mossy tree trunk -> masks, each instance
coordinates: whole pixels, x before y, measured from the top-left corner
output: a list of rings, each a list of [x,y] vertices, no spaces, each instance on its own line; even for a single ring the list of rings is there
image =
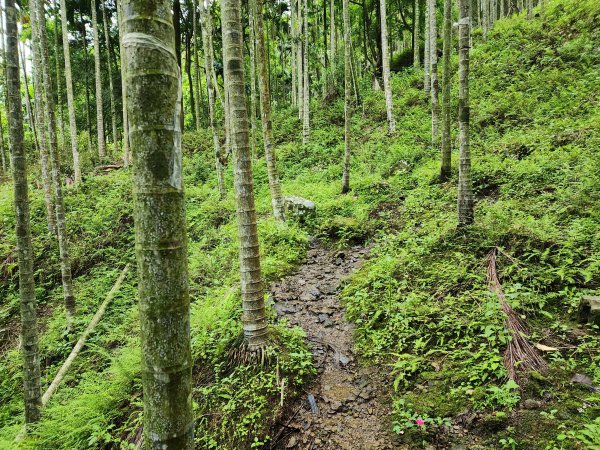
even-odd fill
[[[431,117],[432,131],[432,144],[434,148],[438,146],[439,138],[438,133],[439,111],[439,85],[437,64],[438,60],[437,47],[437,27],[436,4],[436,0],[429,0],[429,15],[430,31],[429,35],[430,49],[430,69],[431,91],[431,107],[432,113]]]
[[[213,73],[213,50],[211,37],[212,28],[210,11],[206,9],[204,3],[200,1],[200,15],[203,47],[205,63],[205,74],[207,86],[209,113],[209,120],[213,138],[213,145],[215,157],[215,166],[219,193],[221,198],[225,198],[226,194],[224,176],[223,158],[216,120],[216,105],[215,92],[218,92],[218,86],[213,85],[216,80]]]
[[[196,124],[196,131],[200,131],[202,127],[202,122],[201,118],[203,115],[203,102],[199,56],[200,51],[199,47],[198,32],[198,19],[197,14],[198,4],[198,0],[192,0],[192,19],[193,23],[192,27],[194,56],[193,55],[194,65],[194,86],[197,94],[194,99],[194,108],[196,119],[195,126]]]
[[[349,0],[342,0],[343,11],[344,37],[344,154],[342,184],[342,193],[347,193],[350,189],[350,184],[349,180],[350,176],[351,138],[350,134],[351,128],[351,122],[352,82],[352,74],[351,59],[352,57],[350,20],[349,11]]]
[[[444,14],[443,37],[443,63],[442,86],[442,131],[441,154],[441,170],[440,177],[442,181],[449,180],[451,173],[451,115],[450,102],[451,74],[450,59],[452,47],[452,0],[444,0]]]
[[[101,58],[97,17],[96,0],[91,0],[91,5],[92,27],[94,47],[95,81],[96,110],[97,130],[97,138],[98,156],[101,161],[106,158],[106,145],[104,127],[103,100],[101,73]]]
[[[242,297],[244,334],[250,351],[261,349],[266,346],[268,339],[268,328],[264,300],[264,290],[261,278],[260,256],[255,212],[251,154],[249,147],[249,128],[245,94],[245,88],[240,0],[221,0],[221,6],[224,71],[226,75],[225,89],[231,110],[231,143],[234,161],[234,181],[240,252],[241,291]]]
[[[19,66],[18,35],[15,4],[14,0],[5,0],[7,45],[7,101],[9,109],[9,138],[12,152],[17,246],[19,270],[19,283],[21,322],[21,347],[23,362],[23,373],[25,416],[26,424],[38,421],[40,417],[41,403],[40,364],[38,349],[37,318],[33,262],[34,257],[31,238],[26,155],[23,136],[23,119],[22,115]]]
[[[109,85],[109,93],[111,118],[112,134],[115,156],[118,152],[120,143],[120,138],[117,127],[116,116],[116,103],[113,78],[113,70],[110,55],[110,51],[111,45],[106,7],[103,3],[102,8],[102,16],[106,50],[107,66]]]
[[[469,122],[470,118],[469,95],[469,64],[470,42],[470,20],[468,12],[468,0],[459,0],[459,7],[460,11],[459,20],[459,109],[458,113],[459,119],[459,140],[460,146],[459,169],[458,196],[458,220],[459,226],[464,226],[473,223],[474,215],[470,149],[469,136]]]
[[[420,66],[420,48],[419,43],[420,13],[419,8],[420,0],[414,0],[413,23],[413,65],[416,69]]]
[[[302,10],[303,0],[296,0],[297,7],[296,24],[296,41],[297,45],[296,49],[297,53],[296,57],[297,67],[297,99],[299,111],[298,112],[298,116],[299,120],[303,120],[304,114],[303,110],[304,108],[303,92],[304,94],[303,83],[303,40],[302,36],[303,20]]]
[[[261,119],[262,123],[263,137],[269,184],[271,194],[273,214],[277,220],[284,221],[284,214],[283,201],[279,176],[277,168],[275,151],[273,143],[273,136],[271,110],[271,97],[268,77],[267,56],[264,36],[263,9],[263,0],[250,0],[251,21],[255,23],[256,27],[256,45],[254,42],[250,43],[251,47],[256,46],[258,67],[259,81],[259,89],[261,108]]]
[[[297,104],[297,64],[296,60],[297,56],[296,27],[296,13],[297,11],[296,0],[290,0],[290,25],[291,47],[290,65],[291,69],[291,106],[296,108]]]
[[[71,145],[71,149],[73,161],[74,177],[75,184],[82,181],[81,167],[78,144],[77,124],[76,122],[74,94],[72,76],[70,46],[68,32],[68,24],[67,17],[66,0],[60,0],[60,9],[61,25],[64,59],[64,71],[67,99],[67,104],[69,120],[69,126]]]
[[[425,22],[424,51],[424,89],[425,93],[430,94],[431,86],[431,79],[430,75],[431,65],[430,46],[431,42],[430,33],[430,21],[429,16],[430,12],[430,0],[425,0]]]
[[[382,53],[383,79],[388,126],[388,131],[391,133],[395,131],[395,121],[393,115],[392,90],[391,83],[389,49],[387,23],[386,0],[380,0],[381,28]]]
[[[257,47],[256,18],[255,20],[256,13],[253,9],[252,2],[248,1],[249,17],[249,41],[248,45],[249,49],[250,91],[250,112],[251,134],[250,145],[251,143],[251,152],[254,158],[257,158],[256,149],[256,104],[257,98],[256,91],[257,85],[256,81],[257,75],[257,59],[256,55]]]
[[[142,354],[143,358],[142,378],[144,398],[144,426],[145,446],[149,449],[192,449],[194,445],[194,424],[191,393],[192,383],[192,366],[190,340],[189,303],[184,189],[182,183],[181,114],[181,74],[175,51],[175,34],[170,0],[124,0],[122,10],[122,24],[125,70],[126,98],[131,149],[133,157],[134,207]]]
[[[54,197],[55,201],[56,229],[58,240],[62,286],[67,320],[67,329],[71,330],[75,311],[75,300],[73,289],[71,266],[64,205],[62,177],[60,173],[60,162],[56,132],[56,121],[54,111],[54,98],[48,60],[48,47],[44,11],[44,0],[35,0],[30,3],[32,11],[31,22],[33,33],[33,41],[39,45],[34,45],[34,54],[37,50],[38,56],[34,59],[41,64],[41,70],[43,82],[43,102],[44,118],[47,128],[48,145]]]
[[[309,35],[308,20],[308,0],[304,0],[304,10],[303,21],[304,25],[303,44],[303,145],[307,145],[309,140],[310,132],[310,89],[309,66],[309,50],[308,39]]]
[[[336,41],[335,10],[335,0],[330,0],[330,19],[329,42],[329,63],[330,67],[329,80],[329,92],[335,92],[335,77],[337,56],[336,53]]]
[[[123,159],[124,167],[128,167],[131,161],[131,155],[129,141],[129,132],[126,99],[126,87],[123,81],[125,78],[125,69],[126,65],[122,42],[122,0],[116,0],[117,14],[119,36],[120,56],[120,73],[121,75],[122,113],[123,143]]]

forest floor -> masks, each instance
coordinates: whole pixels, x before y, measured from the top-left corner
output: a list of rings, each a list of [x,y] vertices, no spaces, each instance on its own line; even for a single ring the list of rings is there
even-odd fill
[[[385,377],[373,367],[361,367],[354,352],[354,328],[345,318],[338,291],[345,278],[361,266],[369,251],[369,246],[354,246],[341,251],[331,251],[315,240],[311,244],[306,260],[294,274],[272,284],[271,289],[278,317],[304,329],[314,357],[314,363],[317,369],[317,376],[295,403],[288,407],[288,411],[279,422],[272,448],[316,449],[320,448],[348,450],[352,449],[389,450],[397,448],[389,432],[391,411]]]

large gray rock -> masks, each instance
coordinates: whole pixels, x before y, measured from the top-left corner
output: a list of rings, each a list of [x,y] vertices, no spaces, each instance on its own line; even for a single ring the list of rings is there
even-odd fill
[[[600,296],[582,296],[581,301],[579,307],[579,319],[581,323],[587,323],[594,324],[600,326]]]
[[[309,218],[314,218],[316,215],[316,208],[315,203],[311,201],[298,196],[285,197],[284,202],[285,214],[287,218],[292,219],[298,220],[302,222]]]

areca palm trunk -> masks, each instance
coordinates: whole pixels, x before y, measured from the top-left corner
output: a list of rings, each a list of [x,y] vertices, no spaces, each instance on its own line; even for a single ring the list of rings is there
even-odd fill
[[[120,53],[120,59],[121,87],[123,134],[123,157],[124,167],[128,167],[131,161],[131,157],[129,141],[129,135],[127,111],[126,98],[126,87],[123,81],[125,78],[125,53],[123,49],[122,31],[122,0],[116,0],[119,37]]]
[[[330,67],[329,82],[329,90],[330,92],[334,91],[335,83],[336,56],[336,38],[335,15],[335,0],[330,0],[330,14],[329,53],[329,63]]]
[[[256,20],[255,18],[256,14],[255,10],[256,6],[249,2],[249,26],[250,40],[249,44],[250,80],[250,111],[251,133],[251,151],[253,156],[256,157],[256,77],[257,73],[256,66],[256,49],[257,35],[255,25]]]
[[[197,16],[198,0],[193,0],[192,5],[192,19],[193,23],[192,30],[193,35],[194,61],[194,86],[197,94],[194,99],[194,107],[196,119],[196,130],[200,132],[201,126],[201,121],[200,119],[202,114],[201,101],[202,95],[201,78],[199,66],[199,54],[198,35],[197,24],[198,20]]]
[[[429,0],[430,43],[430,55],[431,61],[430,65],[431,89],[432,125],[432,143],[435,148],[438,144],[439,98],[439,85],[437,65],[438,58],[437,51],[437,33],[436,0]]]
[[[26,104],[26,110],[29,122],[29,125],[33,136],[34,144],[35,149],[39,152],[39,147],[38,142],[37,133],[30,96],[29,87],[26,64],[26,60],[23,53],[23,49],[21,45],[19,45],[19,51],[23,78]]]
[[[0,111],[0,156],[2,167],[2,173],[4,174],[8,173],[9,168],[9,164],[8,157],[6,153],[4,139],[4,132],[2,122],[2,115]]]
[[[459,137],[460,148],[458,194],[458,221],[460,226],[472,224],[474,219],[473,206],[473,200],[470,147],[469,138],[469,122],[470,118],[469,97],[469,72],[470,32],[470,20],[468,12],[468,0],[459,0],[459,7],[460,11],[459,22]]]
[[[349,4],[348,0],[342,0],[343,10],[344,36],[344,126],[344,157],[342,183],[342,193],[347,193],[350,189],[349,176],[350,178],[350,163],[351,151],[350,147],[351,139],[350,133],[351,115],[352,87],[351,47],[350,17],[349,14]]]
[[[68,26],[66,6],[66,0],[60,0],[60,9],[61,25],[64,59],[64,71],[67,99],[67,104],[69,120],[69,126],[74,175],[74,182],[78,183],[82,181],[81,167],[78,144],[78,138],[75,111],[75,105],[72,76],[69,39],[68,34]]]
[[[386,7],[386,0],[380,0],[381,30],[382,52],[383,79],[388,125],[388,131],[391,133],[395,131],[395,121],[393,115],[392,93],[390,75],[389,47],[388,42],[387,20]]]
[[[420,20],[419,16],[420,16],[419,6],[420,0],[414,0],[414,8],[413,31],[413,66],[417,68],[420,66],[420,59],[419,36]]]
[[[290,59],[291,75],[291,106],[293,107],[297,106],[297,64],[296,60],[297,56],[296,27],[296,14],[297,10],[296,3],[297,0],[290,0],[290,24],[291,46],[291,55]]]
[[[202,32],[202,37],[205,65],[205,74],[207,86],[209,113],[209,118],[213,139],[213,143],[215,158],[215,165],[219,192],[221,199],[226,196],[224,177],[223,157],[216,122],[216,107],[215,92],[218,88],[213,85],[215,78],[213,72],[213,50],[210,37],[212,30],[210,11],[207,11],[203,2],[200,2],[200,16]]]
[[[106,155],[106,145],[104,127],[103,99],[101,75],[101,59],[98,24],[97,19],[96,0],[91,0],[92,32],[93,32],[94,50],[95,78],[96,113],[97,127],[97,134],[98,156],[101,161],[105,159]]]
[[[58,20],[55,19],[54,30],[54,54],[56,78],[56,91],[58,119],[59,135],[60,133],[61,143],[60,150],[64,152],[66,149],[66,137],[64,123],[64,110],[63,105],[62,84],[60,74],[60,69],[61,65],[59,59],[59,45],[60,47],[58,36]]]
[[[190,340],[187,246],[183,181],[180,116],[181,100],[181,74],[175,51],[175,37],[170,0],[124,0],[122,11],[123,46],[126,60],[125,79],[130,140],[133,157],[134,205],[141,339],[143,361],[142,376],[144,399],[144,432],[146,448],[192,450],[194,446],[194,421],[192,409],[192,366]]]
[[[299,120],[303,120],[304,114],[303,110],[304,106],[303,93],[304,95],[303,82],[303,50],[304,52],[303,45],[302,33],[307,31],[302,31],[303,23],[302,9],[303,0],[296,0],[297,6],[296,26],[297,54],[296,58],[297,66],[297,99],[299,111],[298,112],[298,116]]]
[[[450,134],[451,128],[450,95],[451,71],[450,62],[450,58],[452,46],[452,38],[451,34],[452,24],[452,0],[444,0],[444,15],[443,38],[443,67],[442,90],[443,101],[442,106],[442,134],[441,157],[441,168],[440,177],[443,182],[450,177],[451,171],[451,138]]]
[[[58,242],[62,285],[64,301],[67,319],[67,330],[71,329],[75,311],[75,299],[73,291],[71,265],[68,247],[68,241],[65,216],[65,209],[62,187],[62,178],[60,172],[60,161],[57,142],[56,129],[56,121],[54,111],[52,84],[50,77],[48,58],[48,51],[43,0],[31,0],[33,12],[31,16],[33,39],[39,45],[34,45],[34,54],[37,50],[36,61],[41,63],[41,69],[43,81],[43,103],[44,117],[47,127],[47,133],[53,189],[55,201],[56,227]]]
[[[430,74],[431,64],[430,47],[431,43],[430,32],[430,21],[429,17],[430,13],[430,0],[425,0],[426,7],[425,12],[425,37],[424,47],[425,45],[424,54],[424,89],[425,93],[429,94],[431,89],[431,81]]]
[[[13,165],[14,194],[15,202],[16,230],[19,271],[19,283],[21,322],[21,347],[23,362],[23,373],[25,416],[26,424],[38,421],[40,417],[41,403],[40,365],[38,349],[37,321],[32,242],[31,238],[26,155],[23,136],[23,122],[20,91],[18,36],[15,5],[14,0],[6,0],[7,66],[7,101],[9,108],[9,133]]]
[[[52,184],[50,172],[48,145],[47,146],[44,112],[45,108],[44,103],[43,85],[42,62],[37,42],[32,41],[33,70],[34,88],[34,114],[36,125],[38,132],[38,144],[40,155],[40,162],[42,183],[48,226],[48,230],[52,235],[56,234],[56,223],[55,204],[52,189]],[[31,8],[30,15],[32,36],[37,34],[35,27],[35,7]]]
[[[284,214],[283,201],[280,182],[276,162],[276,157],[273,142],[272,120],[271,113],[271,98],[267,72],[266,49],[264,37],[264,29],[262,12],[263,10],[263,0],[250,0],[251,22],[255,22],[256,28],[256,45],[258,60],[259,86],[259,90],[261,106],[261,116],[265,154],[270,189],[272,201],[273,214],[277,220],[284,220]],[[254,46],[253,42],[250,47]]]
[[[268,328],[264,300],[264,289],[262,285],[259,246],[257,231],[252,170],[252,162],[249,147],[249,128],[244,86],[244,71],[240,0],[221,0],[224,71],[226,75],[225,87],[230,109],[236,113],[231,115],[231,140],[234,162],[234,181],[240,252],[241,287],[243,314],[242,318],[244,333],[249,350],[253,351],[265,348],[268,338]]]
[[[109,86],[109,93],[112,131],[112,135],[115,155],[118,153],[120,138],[117,127],[116,116],[116,103],[113,78],[111,58],[110,57],[110,45],[111,47],[107,15],[105,4],[102,7],[102,14],[104,34],[105,38],[107,63]]]
[[[303,18],[304,22],[303,61],[303,143],[305,146],[308,142],[310,133],[310,97],[309,74],[309,65],[308,61],[309,52],[308,39],[309,35],[308,28],[308,0],[304,0],[304,14]]]

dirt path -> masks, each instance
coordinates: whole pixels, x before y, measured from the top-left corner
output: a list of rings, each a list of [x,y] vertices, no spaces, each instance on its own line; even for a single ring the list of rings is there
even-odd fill
[[[359,367],[353,351],[353,328],[345,319],[338,295],[340,282],[361,265],[370,249],[358,246],[343,251],[331,252],[315,241],[308,252],[306,261],[295,274],[273,284],[271,288],[278,316],[287,318],[291,325],[298,325],[305,329],[313,354],[318,375],[305,394],[282,420],[282,428],[273,448],[282,449],[315,450],[319,449],[336,450],[385,450],[397,448],[386,431],[389,427],[389,409],[381,403],[385,390],[383,377],[373,370]]]

